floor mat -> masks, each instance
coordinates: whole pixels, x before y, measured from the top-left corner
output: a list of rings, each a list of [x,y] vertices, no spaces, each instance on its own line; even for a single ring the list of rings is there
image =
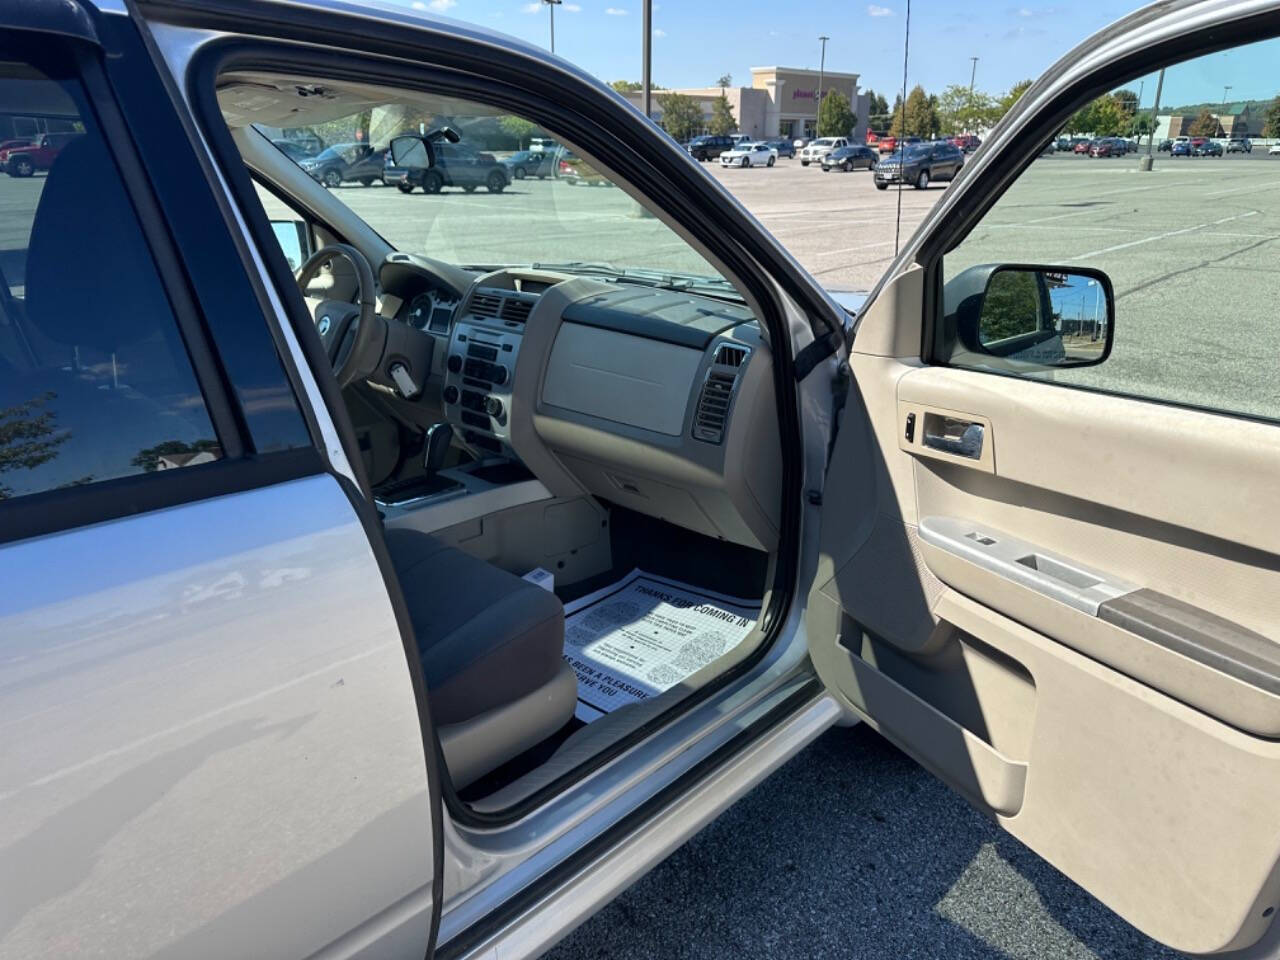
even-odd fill
[[[660,694],[739,645],[753,629],[760,610],[759,602],[721,595],[636,569],[619,581],[566,604],[565,658],[578,676],[577,718],[588,723],[622,706]]]

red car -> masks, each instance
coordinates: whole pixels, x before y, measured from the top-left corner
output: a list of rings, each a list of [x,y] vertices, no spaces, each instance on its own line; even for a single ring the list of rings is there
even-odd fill
[[[82,134],[72,132],[65,133],[47,133],[42,135],[35,142],[10,148],[3,160],[3,168],[11,177],[30,177],[38,170],[47,170],[67,144]]]
[[[897,137],[887,135],[879,138],[878,147],[880,154],[892,153],[897,147]]]
[[[1084,140],[1077,144],[1074,148],[1073,152],[1077,154],[1083,154],[1088,155],[1091,151],[1093,145],[1092,141]]]
[[[966,153],[970,153],[977,149],[981,144],[980,140],[976,135],[966,134],[951,137],[949,142]]]

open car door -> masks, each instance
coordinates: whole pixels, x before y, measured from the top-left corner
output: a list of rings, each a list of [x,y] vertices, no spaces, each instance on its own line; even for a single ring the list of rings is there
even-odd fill
[[[833,695],[1006,829],[1146,934],[1192,955],[1274,946],[1280,874],[1280,397],[1276,389],[1274,288],[1248,246],[1280,236],[1280,217],[1243,164],[1228,179],[1197,173],[1126,170],[1127,177],[1104,177],[1092,160],[1036,155],[1082,105],[1142,76],[1148,90],[1196,75],[1198,55],[1233,70],[1275,43],[1280,20],[1259,4],[1248,20],[1207,22],[1189,10],[1139,13],[1073,53],[1027,93],[907,248],[894,273],[861,316],[851,358],[853,383],[827,477],[819,570],[806,611],[813,663]],[[1049,293],[1074,286],[1080,302],[1026,300],[1024,321],[988,329],[998,264],[1028,264]],[[1232,290],[1231,322],[1215,332],[1193,292],[1212,264],[1215,284]],[[1255,366],[1229,362],[1250,344],[1270,344]]]

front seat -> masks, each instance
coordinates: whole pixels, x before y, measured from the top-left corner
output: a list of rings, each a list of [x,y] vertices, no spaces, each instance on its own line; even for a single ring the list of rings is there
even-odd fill
[[[574,670],[563,660],[564,610],[556,595],[423,533],[407,528],[386,529],[386,542],[404,594],[416,636],[431,710],[454,787],[462,788],[555,733],[572,717],[578,689]]]

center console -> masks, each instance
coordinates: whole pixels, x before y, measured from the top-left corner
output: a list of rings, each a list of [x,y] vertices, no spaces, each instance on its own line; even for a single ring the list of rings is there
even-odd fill
[[[479,454],[510,455],[510,413],[513,381],[525,323],[538,298],[536,293],[480,286],[470,295],[453,327],[449,343],[443,398],[446,416],[466,445]]]

